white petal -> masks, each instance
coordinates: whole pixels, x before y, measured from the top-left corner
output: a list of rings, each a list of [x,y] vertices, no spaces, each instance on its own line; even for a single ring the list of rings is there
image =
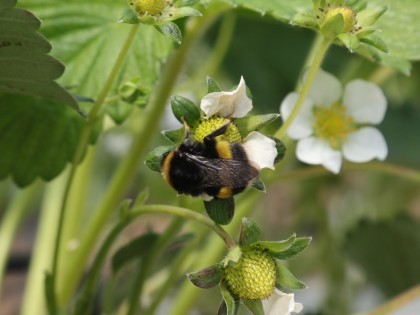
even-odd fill
[[[243,145],[248,158],[253,164],[253,165],[259,169],[266,168],[274,169],[274,161],[277,155],[277,151],[276,146],[274,140],[271,139],[258,132],[253,131],[245,139]]]
[[[266,315],[289,315],[293,312],[298,314],[303,308],[301,303],[295,303],[294,298],[294,294],[286,294],[276,289],[275,293],[271,295],[268,301],[263,301],[263,305],[264,311]]]
[[[339,80],[329,73],[324,71],[321,68],[317,73],[314,80],[311,88],[308,95],[315,103],[315,105],[321,106],[329,106],[336,102],[341,98],[342,94],[342,86]],[[304,81],[306,82],[307,72],[304,77]]]
[[[367,123],[378,124],[383,120],[387,106],[387,101],[383,92],[376,84],[359,79],[351,81],[347,84],[344,92],[343,103],[347,109],[347,113],[354,118],[355,121],[359,123]]]
[[[293,122],[287,131],[287,134],[292,138],[298,140],[310,136],[313,132],[313,126],[315,121],[312,110],[313,105],[313,101],[310,99],[306,99],[303,104],[301,109]],[[290,93],[285,97],[280,106],[280,111],[284,122],[288,117],[289,117],[299,96],[300,95],[294,92]]]
[[[343,154],[346,159],[352,162],[358,162],[360,163],[369,161],[375,158],[380,160],[384,160],[388,154],[388,150],[387,145],[383,136],[380,131],[375,128],[371,127],[364,127],[349,135],[347,141],[343,146]]]
[[[338,173],[341,167],[342,161],[342,156],[341,152],[336,150],[332,149],[327,141],[318,138],[310,137],[299,141],[297,146],[296,151],[297,158],[301,161],[312,165],[316,165],[321,164],[326,168],[334,173]]]
[[[224,117],[232,117],[237,118],[245,116],[252,108],[252,102],[250,98],[246,95],[246,85],[242,76],[240,82],[238,86],[234,91],[226,92],[216,92],[210,93],[204,97],[201,101],[200,107],[202,111],[206,114],[206,117],[210,117],[218,113]]]

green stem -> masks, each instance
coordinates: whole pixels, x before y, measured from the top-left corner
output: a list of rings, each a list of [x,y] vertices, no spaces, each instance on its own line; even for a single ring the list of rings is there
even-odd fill
[[[9,251],[16,233],[24,217],[34,200],[34,197],[38,191],[39,185],[36,183],[28,187],[17,192],[8,208],[6,210],[1,222],[0,231],[0,297],[1,295],[2,283],[6,266]]]
[[[159,238],[159,240],[155,243],[147,256],[143,261],[139,261],[138,272],[137,276],[134,282],[134,287],[131,291],[129,302],[129,309],[126,315],[136,315],[139,307],[139,298],[142,294],[144,283],[146,279],[150,274],[153,266],[157,258],[160,253],[168,244],[179,231],[184,224],[184,220],[178,217],[173,220],[169,226],[165,231]]]
[[[59,214],[57,210],[57,205],[62,199],[68,175],[68,170],[53,181],[47,184],[42,202],[36,237],[27,278],[21,311],[21,315],[46,315],[46,308],[44,294],[44,284],[45,272],[51,269],[54,244],[56,230],[51,228],[57,225]]]
[[[113,210],[117,207],[118,202],[126,188],[129,184],[134,174],[133,170],[138,164],[141,157],[147,149],[152,137],[147,136],[154,133],[158,125],[157,122],[163,113],[165,105],[173,86],[185,60],[187,53],[193,42],[204,27],[212,22],[214,18],[226,9],[224,5],[222,8],[217,8],[211,12],[208,11],[203,17],[191,19],[187,25],[186,34],[183,43],[174,55],[169,59],[164,73],[159,84],[156,89],[150,102],[144,112],[144,118],[137,134],[134,139],[134,142],[129,152],[116,171],[113,177],[101,203],[94,212],[94,217],[87,227],[86,234],[77,253],[72,261],[72,268],[68,271],[66,281],[62,282],[62,286],[59,298],[61,303],[65,303],[69,298],[76,286],[88,256],[91,252],[96,240]]]
[[[59,295],[57,288],[57,281],[59,260],[59,256],[63,227],[65,219],[66,209],[73,181],[79,164],[82,158],[88,144],[93,128],[97,121],[99,113],[104,103],[104,101],[112,86],[124,61],[130,47],[135,38],[138,27],[138,25],[133,25],[123,46],[120,51],[113,67],[88,116],[87,122],[82,132],[75,155],[73,159],[69,177],[65,189],[63,199],[61,204],[60,213],[57,226],[57,236],[55,242],[52,266],[53,285],[53,290],[58,297]],[[58,300],[58,304],[60,305],[60,300]]]
[[[293,109],[290,115],[283,124],[281,128],[276,132],[275,137],[282,139],[285,135],[288,129],[293,122],[297,116],[311,88],[316,75],[320,67],[328,49],[331,45],[331,41],[324,37],[320,41],[316,41],[317,46],[315,51],[317,52],[313,56],[313,60],[310,65],[306,79],[299,94],[299,96]]]
[[[420,171],[401,166],[383,162],[370,162],[362,164],[350,163],[345,163],[343,167],[343,172],[352,171],[370,171],[382,173],[406,179],[411,181],[420,182]],[[275,176],[270,177],[267,181],[269,183],[281,180],[306,179],[311,177],[324,176],[335,176],[329,171],[321,166],[316,166],[312,167],[305,167],[305,168],[287,172],[280,173]]]

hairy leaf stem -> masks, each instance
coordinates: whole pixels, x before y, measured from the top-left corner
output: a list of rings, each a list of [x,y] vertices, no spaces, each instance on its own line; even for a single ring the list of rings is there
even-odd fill
[[[316,75],[329,48],[331,44],[330,40],[324,37],[321,38],[323,39],[315,41],[315,49],[311,50],[315,53],[310,53],[309,57],[314,59],[308,64],[310,64],[305,82],[304,82],[298,98],[294,107],[290,115],[283,124],[280,129],[276,132],[275,137],[282,139],[285,135],[288,129],[293,122],[297,116],[311,88]]]

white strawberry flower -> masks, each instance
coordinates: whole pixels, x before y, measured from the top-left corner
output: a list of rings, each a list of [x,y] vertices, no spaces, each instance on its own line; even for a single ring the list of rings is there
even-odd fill
[[[263,305],[264,311],[266,315],[289,315],[292,313],[300,313],[303,308],[302,303],[296,303],[294,299],[294,294],[287,294],[275,288],[275,292],[270,296],[268,300],[263,300]]]
[[[208,94],[201,99],[200,107],[205,115],[205,120],[210,121],[218,119],[218,117],[231,118],[240,118],[246,116],[253,106],[252,101],[247,95],[246,90],[246,84],[244,78],[241,77],[240,82],[235,90],[226,92],[227,91],[213,92]],[[274,169],[274,162],[277,155],[276,143],[268,137],[258,132],[254,131],[242,140],[248,158],[257,169],[267,168]]]
[[[287,131],[288,136],[298,141],[296,152],[297,157],[300,161],[314,165],[322,165],[334,173],[338,173],[341,169],[343,157],[349,161],[359,163],[367,162],[374,159],[384,160],[388,153],[387,145],[383,136],[378,129],[370,126],[379,123],[383,120],[387,106],[387,101],[381,89],[373,83],[358,79],[350,82],[343,88],[340,82],[333,75],[319,69],[312,87],[308,94],[299,113]],[[288,119],[299,96],[295,91],[287,95],[281,104],[280,109],[283,119]]]

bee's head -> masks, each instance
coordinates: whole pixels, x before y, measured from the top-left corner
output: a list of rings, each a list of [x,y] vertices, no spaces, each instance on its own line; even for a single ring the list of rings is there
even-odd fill
[[[203,144],[188,137],[184,141],[179,147],[179,151],[194,154],[198,154],[203,151],[204,147],[204,145]]]

